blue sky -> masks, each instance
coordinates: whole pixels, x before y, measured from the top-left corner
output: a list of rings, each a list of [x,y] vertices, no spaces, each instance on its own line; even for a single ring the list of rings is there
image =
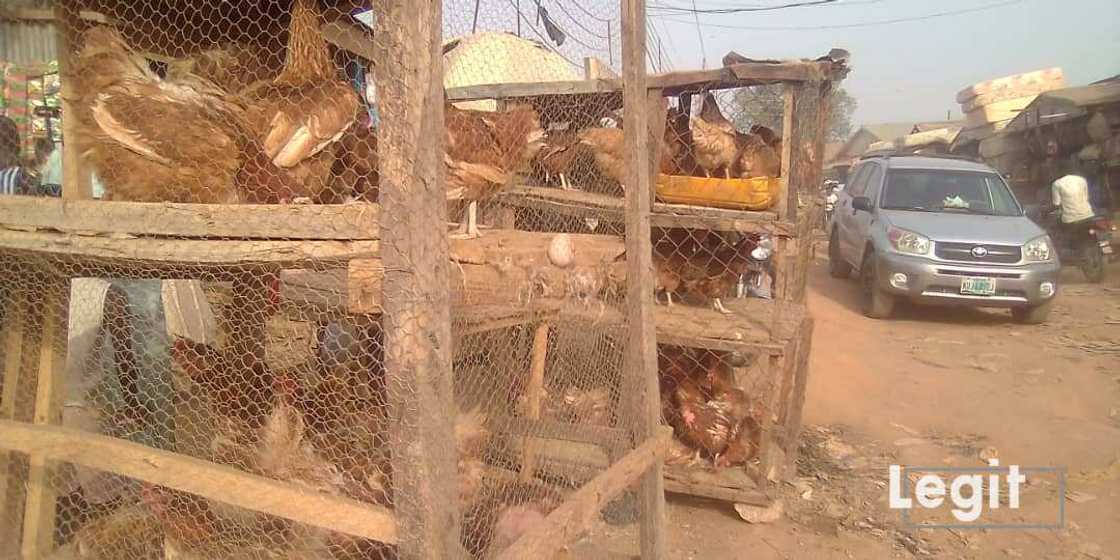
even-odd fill
[[[1026,0],[988,10],[918,21],[855,28],[794,31],[725,29],[713,25],[764,27],[803,27],[850,24],[921,16],[1001,3],[997,0],[840,0],[834,4],[763,12],[701,16],[700,21],[709,65],[718,64],[723,54],[732,49],[748,56],[784,58],[821,55],[834,45],[851,51],[853,71],[844,85],[859,101],[855,123],[943,119],[949,109],[956,119],[961,115],[954,99],[956,91],[976,81],[1053,66],[1062,67],[1069,85],[1079,85],[1120,73],[1120,0]],[[702,58],[695,24],[687,14],[652,18],[675,68],[699,67]],[[696,0],[698,9],[788,4],[791,0]],[[656,6],[692,7],[692,0],[649,0],[650,14],[666,14]]]
[[[825,5],[760,12],[700,16],[701,30],[709,66],[716,65],[730,49],[752,57],[794,58],[818,56],[837,46],[851,51],[853,71],[844,85],[859,101],[855,123],[944,119],[949,109],[954,119],[961,117],[954,93],[970,84],[996,77],[1054,66],[1063,68],[1069,85],[1080,85],[1120,73],[1120,0],[841,0]],[[568,34],[568,40],[557,50],[577,66],[588,54],[617,64],[620,51],[619,0],[540,0],[556,24]],[[477,26],[474,17],[475,0],[444,0],[445,34],[449,37],[485,30],[514,31],[520,7],[523,37],[543,39],[543,26],[536,22],[536,0],[478,0]],[[692,8],[693,0],[648,0],[651,52],[660,38],[662,55],[675,70],[700,68],[702,57],[696,25],[690,14],[668,14],[663,7]],[[715,26],[784,27],[835,26],[925,16],[1011,2],[1003,6],[966,14],[891,24],[837,29],[790,30],[728,29]],[[698,9],[772,6],[791,3],[799,0],[694,0]]]

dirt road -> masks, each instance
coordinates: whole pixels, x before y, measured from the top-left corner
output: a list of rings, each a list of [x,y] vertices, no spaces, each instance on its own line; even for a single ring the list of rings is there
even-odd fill
[[[859,315],[856,283],[829,278],[821,260],[812,272],[810,306],[816,319],[800,483],[784,485],[786,513],[780,521],[763,525],[746,525],[727,504],[672,498],[669,506],[670,558],[832,559],[851,558],[1043,558],[1120,560],[1120,381],[1120,268],[1102,285],[1085,285],[1075,270],[1070,272],[1049,324],[1031,328],[1013,323],[1006,312],[903,307],[895,320],[874,322]],[[898,512],[887,509],[887,464],[975,467],[985,464],[981,457],[996,455],[1005,464],[1067,468],[1066,527],[1060,530],[912,530],[902,526]],[[1018,523],[1056,516],[1062,497],[1057,484],[1045,479],[1026,488],[1021,513],[1003,509],[999,520]],[[633,543],[633,530],[599,529],[595,542]]]

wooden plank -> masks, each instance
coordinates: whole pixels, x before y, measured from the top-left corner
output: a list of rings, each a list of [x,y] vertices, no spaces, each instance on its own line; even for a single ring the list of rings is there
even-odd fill
[[[624,92],[625,153],[629,155],[626,168],[625,220],[627,264],[626,316],[628,329],[623,375],[624,409],[621,415],[625,424],[634,427],[634,441],[655,441],[659,430],[668,437],[660,424],[661,411],[658,385],[657,340],[653,297],[655,281],[653,276],[650,216],[654,195],[655,160],[651,161],[650,135],[651,101],[648,94],[646,70],[646,0],[622,0],[622,24]],[[658,560],[668,557],[664,526],[665,504],[662,475],[662,458],[668,443],[666,439],[664,448],[639,472],[641,483],[637,494],[640,516],[640,548],[642,558]],[[665,118],[664,98],[658,93],[660,120]],[[585,514],[587,524],[604,502]],[[614,496],[590,496],[609,500]],[[626,463],[624,458],[616,466]]]
[[[79,96],[75,88],[75,75],[72,61],[75,55],[79,29],[81,28],[79,3],[75,0],[63,0],[56,3],[54,11],[55,19],[56,45],[60,82],[60,100],[62,114],[75,115],[86,108],[77,103]],[[61,119],[63,138],[70,139],[62,145],[62,197],[69,200],[92,199],[91,176],[82,159],[77,139],[80,128],[77,118]]]
[[[654,436],[575,492],[559,507],[547,516],[545,526],[523,536],[498,556],[497,560],[518,560],[528,558],[549,558],[562,548],[573,541],[590,526],[604,506],[624,491],[662,460],[668,449],[672,433],[668,427],[660,427]],[[648,554],[647,546],[643,546],[642,558],[657,558]]]
[[[526,416],[529,421],[539,421],[541,417],[541,402],[544,389],[544,378],[550,327],[547,322],[543,322],[537,326],[534,334],[530,366],[525,391],[527,406]],[[524,481],[533,480],[537,459],[538,445],[534,437],[526,437],[523,445],[521,461],[520,478]]]
[[[778,202],[776,210],[780,218],[789,222],[793,221],[789,208],[789,201],[791,194],[796,192],[796,188],[791,188],[791,169],[797,164],[793,160],[795,115],[796,111],[796,87],[791,84],[785,84],[783,91],[783,102],[781,172],[780,190],[777,198]]]
[[[660,169],[660,159],[667,117],[668,101],[660,90],[652,89],[647,91],[646,109],[648,114],[649,158],[649,171],[651,178],[649,193],[651,208],[656,202],[656,179]]]
[[[0,8],[0,21],[47,22],[55,21],[58,17],[56,10],[46,9],[22,8],[11,9],[7,8]],[[112,25],[116,23],[114,20],[99,12],[87,10],[81,10],[79,13],[79,19],[90,22],[108,25]]]
[[[800,434],[809,373],[809,358],[811,350],[814,322],[811,317],[806,316],[800,328],[799,335],[796,340],[796,349],[793,356],[788,359],[793,363],[794,379],[791,398],[785,403],[788,408],[788,415],[783,427],[783,439],[782,444],[785,450],[785,467],[787,476],[794,476],[796,472],[796,463],[799,451]]]
[[[381,300],[382,292],[382,285],[385,273],[384,266],[380,260],[374,259],[357,259],[349,261],[348,265],[345,290],[348,312],[354,314],[376,314],[382,312]]]
[[[28,290],[11,281],[10,275],[7,279],[8,292],[2,300],[7,304],[3,314],[3,385],[0,397],[0,420],[13,420],[15,416],[15,401],[17,397],[24,357],[23,347],[29,326],[33,321],[28,321]],[[19,528],[15,520],[20,509],[19,498],[22,484],[12,480],[13,472],[10,454],[0,450],[0,517],[4,517],[9,522],[0,524],[0,549],[13,550],[19,549],[18,542]]]
[[[444,93],[442,83],[442,2],[438,0],[388,0],[378,5],[376,75],[379,88],[381,198],[386,219],[380,220],[384,271],[382,304],[385,335],[385,373],[391,421],[390,437],[396,514],[401,533],[409,536],[397,546],[400,557],[412,559],[441,559],[461,556],[454,416],[451,357],[452,342],[448,274],[449,260],[444,152]]]
[[[778,82],[800,82],[820,80],[825,78],[832,68],[831,63],[796,61],[775,63],[744,63],[708,70],[677,71],[651,75],[648,79],[648,87],[664,90],[666,95],[674,95],[691,90],[734,88]]]
[[[137,261],[167,266],[171,265],[182,268],[181,272],[227,267],[264,266],[295,268],[344,262],[357,258],[373,258],[377,256],[380,244],[376,241],[272,241],[250,240],[212,240],[94,237],[55,232],[29,232],[0,229],[0,252],[23,253],[52,256],[85,263],[108,266],[130,264],[134,266]]]
[[[398,533],[392,512],[386,508],[299,488],[286,483],[247,473],[235,468],[106,436],[55,426],[37,426],[24,423],[0,420],[0,448],[47,457],[53,461],[69,463],[118,474],[141,481],[197,495],[213,501],[279,517],[319,528],[389,543],[397,543]]]
[[[503,426],[502,431],[515,436],[530,436],[543,439],[591,444],[603,447],[610,446],[620,440],[630,438],[622,429],[584,424],[573,424],[544,420],[528,420],[519,418],[500,419],[493,421],[494,425]]]
[[[5,197],[0,205],[0,225],[14,229],[50,229],[64,232],[118,234],[149,236],[295,240],[377,240],[380,208],[377,204],[361,203],[341,205],[224,205],[66,200],[30,197]]]
[[[683,473],[674,468],[665,470],[665,488],[666,492],[718,500],[730,503],[740,503],[765,507],[770,505],[773,499],[764,492],[740,469],[723,469],[713,472],[705,472],[703,477],[695,477],[696,473]]]
[[[778,410],[781,390],[778,378],[786,369],[782,365],[792,359],[788,356],[772,356],[760,361],[761,376],[765,381],[765,389],[762,420],[760,421],[758,459],[762,479],[760,483],[774,478],[778,468],[784,465],[775,455],[774,427],[775,423],[774,414]]]
[[[781,236],[794,235],[794,224],[776,221],[778,215],[774,212],[743,211],[681,204],[653,203],[650,221],[654,227],[672,227],[753,233],[764,233]],[[581,218],[591,218],[619,223],[624,221],[623,199],[607,195],[578,191],[567,191],[550,187],[528,186],[517,186],[506,190],[496,198],[501,204],[518,208],[525,208]]]
[[[581,95],[607,93],[620,91],[621,87],[619,80],[611,79],[594,79],[586,80],[511,83],[485,84],[447,88],[446,93],[448,100],[453,102],[486,99],[495,99],[525,97]]]
[[[35,303],[43,307],[42,328],[39,346],[39,357],[33,423],[40,426],[61,424],[61,402],[63,397],[67,338],[69,283],[56,278],[43,279],[48,284],[42,288],[42,299]],[[52,480],[56,466],[49,456],[41,452],[31,452],[29,456],[29,468],[21,545],[24,558],[39,558],[48,554],[54,548],[55,520],[57,494]]]

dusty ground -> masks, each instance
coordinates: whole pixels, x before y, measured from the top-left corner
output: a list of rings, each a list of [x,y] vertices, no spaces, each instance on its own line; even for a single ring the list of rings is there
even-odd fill
[[[1120,560],[1120,380],[1120,269],[1114,268],[1104,285],[1085,285],[1077,270],[1067,270],[1065,288],[1047,326],[1027,327],[1012,323],[1007,312],[906,307],[891,321],[873,321],[859,315],[856,283],[829,278],[823,261],[817,260],[811,280],[810,306],[816,319],[800,482],[784,486],[785,515],[775,523],[746,525],[727,504],[671,497],[668,508],[670,558],[832,559],[851,558],[1035,558]],[[1067,468],[1066,527],[1061,530],[915,530],[902,527],[899,514],[887,508],[887,465],[894,463],[914,465],[980,466],[980,454],[997,453],[1002,463]],[[1045,480],[1027,487],[1020,512],[999,511],[1004,522],[1055,518],[1061,497],[1056,485]],[[634,528],[597,528],[591,540],[619,552],[634,553]]]

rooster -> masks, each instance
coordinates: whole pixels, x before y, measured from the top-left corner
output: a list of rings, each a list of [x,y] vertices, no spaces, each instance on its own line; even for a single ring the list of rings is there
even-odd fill
[[[298,199],[315,200],[328,188],[329,174],[335,158],[334,150],[326,149],[339,140],[356,121],[360,104],[357,93],[339,76],[331,61],[327,45],[320,32],[320,14],[316,0],[293,0],[284,68],[276,78],[254,84],[242,91],[239,96],[248,107],[248,118],[262,145],[265,154],[274,165],[290,171],[300,186]]]
[[[447,200],[468,200],[467,219],[462,223],[458,236],[477,237],[481,234],[477,227],[477,203],[495,194],[512,183],[518,174],[528,170],[531,163],[543,146],[545,134],[536,111],[530,105],[515,105],[504,111],[495,112],[463,110],[448,104],[445,109],[447,184]]]
[[[253,136],[244,107],[212,82],[190,73],[182,73],[173,79],[162,79],[150,69],[146,60],[131,49],[118,32],[103,25],[86,29],[78,56],[76,88],[82,108],[77,114],[79,148],[85,161],[93,168],[106,187],[106,198],[122,200],[213,203],[276,202],[288,198],[296,183],[263,156],[262,147]],[[270,195],[265,196],[255,184],[264,176]]]
[[[721,112],[714,96],[709,92],[704,96],[700,114],[692,119],[692,134],[695,158],[697,165],[706,177],[710,177],[722,168],[725,178],[731,178],[731,169],[735,164],[739,150],[736,144],[736,129]]]

